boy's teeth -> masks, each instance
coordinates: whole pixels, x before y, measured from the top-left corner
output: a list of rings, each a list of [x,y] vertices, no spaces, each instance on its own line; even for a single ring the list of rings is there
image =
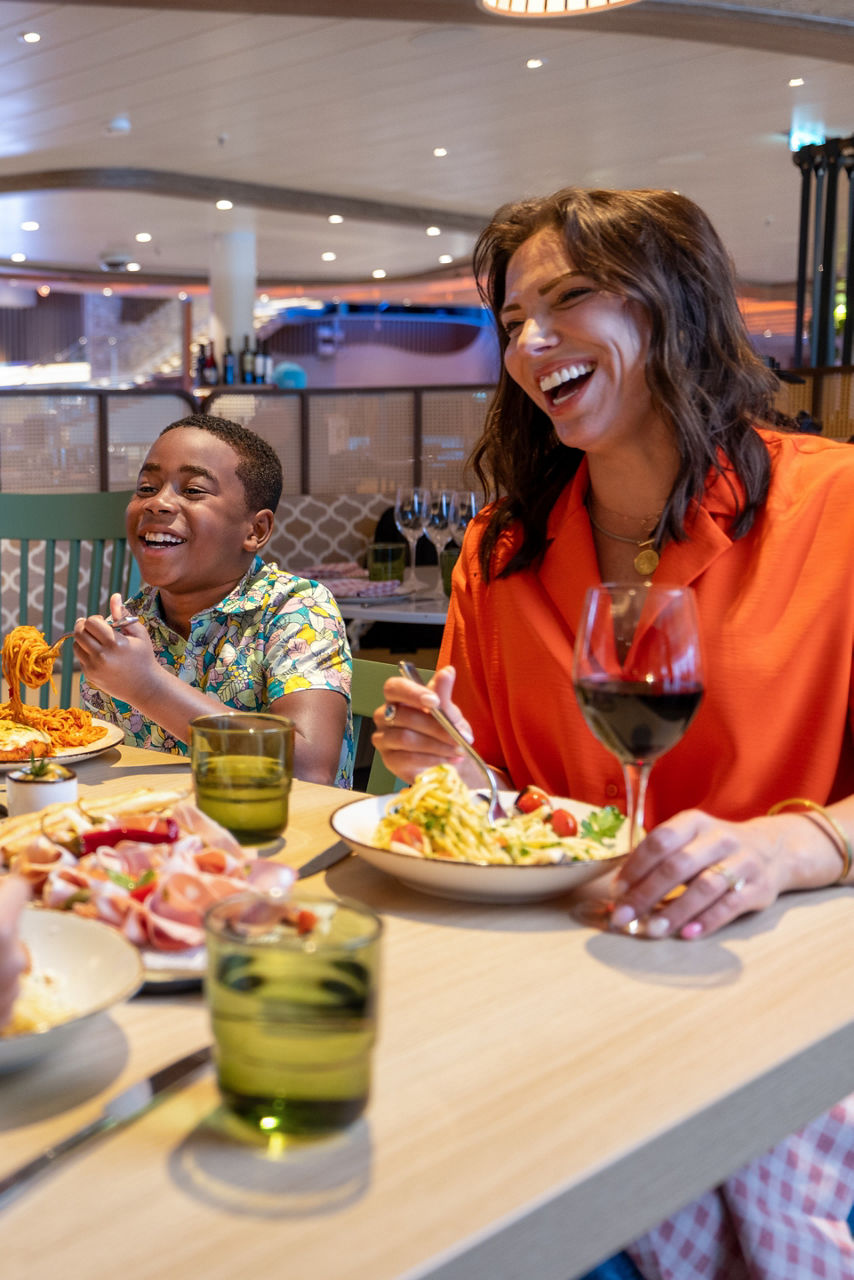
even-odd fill
[[[589,363],[573,364],[555,371],[541,378],[539,382],[540,391],[545,392],[592,371],[594,367]]]
[[[181,544],[184,540],[174,535],[162,533],[148,533],[143,536],[143,541],[150,543],[177,545]]]

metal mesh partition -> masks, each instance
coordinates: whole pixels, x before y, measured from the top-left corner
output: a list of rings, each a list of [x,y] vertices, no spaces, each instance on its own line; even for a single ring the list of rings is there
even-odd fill
[[[53,394],[5,393],[0,399],[0,489],[7,492],[31,493],[54,489],[60,492],[85,492],[99,489],[100,474],[97,397],[84,393]]]
[[[160,394],[155,397],[141,394],[137,395],[107,395],[108,435],[108,488],[112,491],[134,488],[142,461],[154,440],[164,427],[192,413],[193,409],[187,399],[178,395]]]
[[[365,493],[394,492],[399,484],[411,483],[417,453],[415,403],[415,392],[384,390],[371,392],[312,393],[309,398],[309,488],[311,493]]]
[[[486,412],[491,396],[491,390],[480,388],[433,391],[428,389],[422,392],[422,482],[426,487],[456,489],[472,487],[473,478],[464,465],[483,428]]]
[[[206,412],[232,420],[256,432],[275,449],[282,463],[285,495],[299,494],[302,490],[301,401],[299,395],[256,393],[248,390],[212,392],[205,406]]]

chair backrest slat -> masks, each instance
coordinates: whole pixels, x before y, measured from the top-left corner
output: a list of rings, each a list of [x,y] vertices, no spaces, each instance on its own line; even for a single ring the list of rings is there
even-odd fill
[[[371,717],[376,707],[383,702],[383,686],[386,679],[399,673],[397,665],[364,659],[354,658],[351,698],[357,754],[361,742],[368,739],[373,730]],[[368,794],[380,795],[397,791],[404,785],[384,764],[378,752],[373,752],[367,787]],[[422,676],[427,680],[432,675],[432,671],[421,669]]]
[[[126,597],[138,588],[140,581],[137,567],[128,551],[125,533],[125,512],[130,492],[72,494],[0,494],[0,539],[19,544],[19,585],[16,610],[4,599],[4,634],[11,613],[14,625],[27,624],[38,627],[50,643],[61,631],[71,630],[77,617],[106,610],[109,594],[117,590]],[[66,707],[72,704],[74,681],[72,645],[69,641],[63,648],[57,668],[59,678],[58,705]],[[39,704],[44,707],[55,701],[48,684],[39,692]],[[105,583],[105,563],[109,555],[109,589]],[[61,622],[55,615],[57,607],[62,606]],[[6,553],[4,559],[8,570],[12,557]]]

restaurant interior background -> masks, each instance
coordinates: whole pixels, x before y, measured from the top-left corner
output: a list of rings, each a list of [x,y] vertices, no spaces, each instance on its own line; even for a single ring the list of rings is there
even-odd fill
[[[851,136],[854,21],[849,0],[645,0],[610,11],[531,21],[488,15],[472,0],[187,0],[181,6],[0,2],[0,491],[127,489],[152,438],[200,397],[267,436],[284,457],[286,495],[272,552],[287,564],[361,555],[379,516],[403,480],[459,487],[496,371],[496,347],[470,275],[470,253],[478,230],[501,202],[565,185],[667,186],[693,197],[709,212],[735,259],[745,315],[757,350],[786,369],[793,363],[801,178],[792,151],[813,139]],[[853,384],[846,372],[823,398],[825,433],[848,438]],[[226,336],[237,359],[234,387],[197,386],[198,346],[213,341],[220,382]],[[846,272],[848,160],[840,185],[836,271]],[[816,379],[781,387],[781,408],[813,409]],[[258,351],[266,385],[241,385],[240,352]],[[227,333],[221,315],[247,317]]]

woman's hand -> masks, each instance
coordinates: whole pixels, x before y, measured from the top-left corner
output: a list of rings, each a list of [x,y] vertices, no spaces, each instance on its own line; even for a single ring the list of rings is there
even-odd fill
[[[29,967],[26,951],[18,938],[18,924],[21,912],[29,896],[29,886],[21,877],[12,875],[0,882],[0,1028],[9,1021],[19,987],[19,977]]]
[[[468,740],[472,740],[472,731],[458,707],[451,701],[456,671],[448,666],[437,671],[431,678],[427,687],[420,686],[402,676],[389,678],[384,685],[385,703],[376,710],[373,717],[376,728],[371,740],[387,767],[397,776],[410,783],[422,769],[442,763],[454,764],[466,784],[475,787],[482,786],[483,776],[429,713],[429,707],[439,707]]]
[[[818,887],[832,883],[839,870],[839,857],[826,833],[802,813],[757,818],[742,822],[722,821],[696,809],[682,812],[653,830],[641,841],[620,870],[616,884],[616,899],[611,918],[611,928],[656,938],[675,935],[689,940],[710,934],[745,913],[767,908],[786,890]]]
[[[144,700],[152,682],[157,680],[160,671],[147,630],[139,621],[120,629],[109,626],[100,614],[77,620],[74,633],[74,650],[88,682],[109,695],[133,706],[139,706]],[[124,616],[122,597],[117,593],[110,597],[111,620],[116,621]]]

